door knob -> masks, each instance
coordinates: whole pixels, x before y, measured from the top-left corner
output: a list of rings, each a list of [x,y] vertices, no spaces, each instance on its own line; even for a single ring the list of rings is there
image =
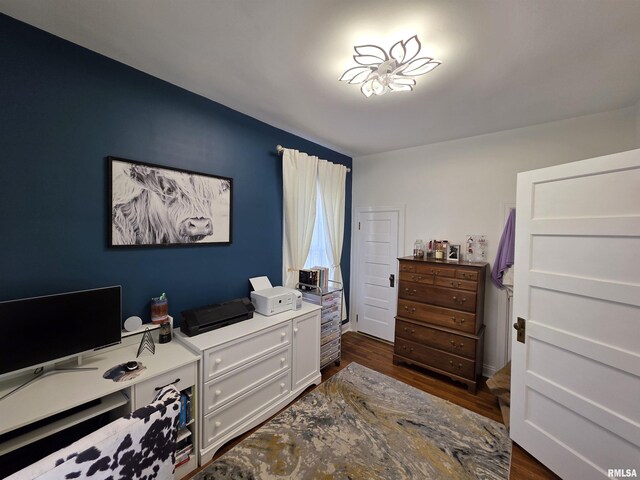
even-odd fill
[[[517,322],[513,324],[514,329],[518,332],[516,338],[518,342],[525,343],[526,321],[526,320],[518,316],[517,321]]]

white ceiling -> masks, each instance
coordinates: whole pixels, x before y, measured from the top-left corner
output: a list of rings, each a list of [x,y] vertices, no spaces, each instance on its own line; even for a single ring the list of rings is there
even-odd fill
[[[1,12],[251,116],[344,153],[357,156],[498,131],[625,107],[640,102],[640,0],[165,0],[0,0]],[[353,46],[370,42],[388,49],[392,44],[418,33],[425,53],[444,62],[431,73],[418,78],[415,90],[365,99],[356,86],[337,81],[342,72],[353,65]]]

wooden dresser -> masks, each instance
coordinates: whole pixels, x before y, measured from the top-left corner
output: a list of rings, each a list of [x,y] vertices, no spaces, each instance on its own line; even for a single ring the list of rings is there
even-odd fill
[[[411,363],[448,376],[467,385],[471,393],[476,393],[477,379],[482,372],[484,331],[483,318],[486,263],[454,262],[409,257],[399,258],[399,277],[398,302],[395,331],[394,364],[401,362]]]

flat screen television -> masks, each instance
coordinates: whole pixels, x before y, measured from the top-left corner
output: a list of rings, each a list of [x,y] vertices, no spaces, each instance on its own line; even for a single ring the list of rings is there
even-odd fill
[[[36,368],[98,348],[121,342],[121,286],[111,286],[101,288],[0,302],[0,331],[3,337],[2,348],[0,348],[0,375],[32,367]]]

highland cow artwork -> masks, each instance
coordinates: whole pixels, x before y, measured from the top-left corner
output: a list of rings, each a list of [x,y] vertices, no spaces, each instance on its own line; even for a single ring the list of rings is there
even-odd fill
[[[110,245],[114,247],[125,246],[153,246],[207,244],[231,244],[232,179],[117,158],[108,157],[111,177],[111,224]]]

